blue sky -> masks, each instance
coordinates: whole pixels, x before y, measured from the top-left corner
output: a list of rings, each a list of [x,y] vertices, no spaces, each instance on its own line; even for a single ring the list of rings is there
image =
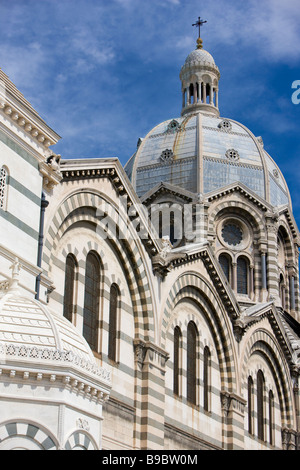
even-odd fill
[[[221,115],[242,122],[257,136],[262,136],[266,148],[282,170],[290,188],[296,220],[300,228],[300,195],[298,189],[300,174],[300,106],[292,103],[292,82],[300,79],[300,15],[299,0],[209,0],[70,0],[0,0],[0,66],[46,121],[63,138],[53,149],[64,158],[105,157],[117,156],[124,165],[134,152],[139,137],[144,137],[150,129],[164,120],[179,117],[181,109],[181,89],[179,73],[186,57],[195,47],[197,32],[191,25],[200,16],[209,22],[202,28],[204,46],[213,56],[221,72],[219,104]]]

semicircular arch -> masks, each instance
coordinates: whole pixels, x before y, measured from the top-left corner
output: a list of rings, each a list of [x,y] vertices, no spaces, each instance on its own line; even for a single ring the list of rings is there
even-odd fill
[[[13,420],[0,424],[0,450],[12,450],[20,447],[22,442],[22,448],[30,450],[36,449],[45,450],[58,450],[59,446],[58,442],[51,432],[37,423],[19,419],[21,420]]]
[[[218,299],[217,294],[209,284],[206,279],[197,273],[193,272],[189,272],[183,274],[177,278],[169,292],[168,296],[165,302],[164,307],[161,325],[161,335],[162,347],[164,348],[166,344],[167,333],[173,320],[172,316],[175,306],[184,299],[191,299],[198,307],[205,316],[206,320],[209,325],[215,344],[218,355],[223,385],[226,389],[231,390],[236,386],[236,364],[237,358],[234,347],[234,339],[232,333],[231,322],[222,304]]]
[[[136,334],[146,340],[155,341],[155,326],[156,322],[155,315],[155,299],[150,279],[151,277],[148,271],[148,265],[140,238],[136,233],[131,232],[135,229],[127,222],[126,215],[120,214],[119,207],[104,195],[89,191],[85,192],[81,191],[72,193],[60,205],[47,229],[43,257],[43,261],[49,273],[53,264],[59,241],[67,231],[71,228],[73,224],[85,220],[94,225],[99,225],[98,215],[96,212],[102,204],[104,210],[99,212],[106,218],[107,224],[106,242],[111,244],[118,255],[119,259],[126,271],[134,309],[136,328]],[[115,227],[117,227],[124,232],[128,227],[129,233],[133,236],[124,236],[120,237],[116,236]],[[85,217],[84,210],[86,207],[95,209],[92,212],[90,209]]]
[[[265,360],[268,364],[277,388],[280,406],[282,421],[282,426],[294,428],[295,426],[295,417],[293,413],[293,398],[290,392],[293,388],[290,377],[289,367],[282,350],[276,339],[269,331],[264,328],[257,328],[248,339],[242,351],[240,365],[241,383],[241,387],[247,388],[248,372],[248,364],[251,358],[254,354],[258,354],[264,357]]]
[[[228,213],[229,216],[235,214],[235,213],[249,221],[251,225],[254,232],[254,236],[257,238],[267,236],[265,225],[261,216],[260,212],[250,205],[246,205],[243,201],[230,200],[226,201],[221,201],[215,206],[211,212],[208,217],[208,227],[209,231],[214,232],[215,230],[215,221]]]

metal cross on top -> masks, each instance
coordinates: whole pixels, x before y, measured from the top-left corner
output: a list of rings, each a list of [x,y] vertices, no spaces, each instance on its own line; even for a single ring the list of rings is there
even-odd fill
[[[208,22],[206,20],[202,20],[201,17],[198,17],[198,21],[194,24],[191,26],[198,26],[199,28],[199,38],[201,37],[200,34],[200,27],[204,24]]]

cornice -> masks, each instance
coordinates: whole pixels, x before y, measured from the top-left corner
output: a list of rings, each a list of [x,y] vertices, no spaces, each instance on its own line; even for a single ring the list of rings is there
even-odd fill
[[[160,183],[141,197],[142,203],[146,205],[148,204],[159,195],[163,193],[172,194],[170,195],[178,197],[184,201],[189,202],[189,203],[195,200],[195,194],[176,186],[174,186],[168,183]]]
[[[221,76],[220,71],[217,65],[213,65],[210,61],[202,61],[200,62],[196,60],[194,61],[190,61],[182,66],[180,72],[180,80],[184,80],[187,74],[194,73],[203,74],[207,72],[207,71],[215,74],[218,78],[219,81]]]
[[[209,201],[207,202],[212,202],[225,196],[236,192],[241,194],[251,202],[258,206],[261,210],[266,211],[272,211],[272,206],[262,199],[250,191],[243,185],[240,183],[234,183],[220,190],[215,191],[205,195],[205,198]]]
[[[189,248],[183,247],[173,251],[166,252],[164,256],[161,254],[154,258],[155,265],[154,266],[156,270],[162,277],[166,276],[169,271],[185,264],[201,259],[224,306],[234,324],[240,317],[240,310],[238,304],[221,268],[216,260],[209,244],[205,243],[194,247],[190,244]]]
[[[111,382],[111,372],[74,354],[70,351],[63,351],[56,349],[44,348],[40,348],[36,346],[30,347],[23,345],[17,345],[13,343],[1,343],[0,345],[0,376],[3,372],[3,370],[7,368],[16,372],[15,374],[10,374],[10,376],[15,376],[18,370],[19,375],[28,372],[25,378],[29,378],[30,374],[36,378],[38,375],[41,379],[45,377],[54,376],[77,377],[76,387],[83,380],[86,384],[91,383],[98,387],[104,387],[110,390]],[[67,383],[71,382],[67,379]]]
[[[141,203],[132,187],[124,170],[121,166],[118,159],[91,159],[86,161],[82,160],[76,162],[76,160],[68,161],[63,161],[60,170],[63,178],[62,182],[81,180],[108,178],[117,193],[121,196],[127,196],[127,203],[128,217],[132,223],[134,220],[135,225],[140,222],[148,231],[140,239],[150,257],[157,255],[160,250],[160,247],[152,233],[146,228],[149,226],[148,222],[145,218],[144,214],[140,211],[138,207]]]
[[[257,308],[256,314],[247,314],[247,310],[244,311],[239,321],[240,332],[242,337],[245,333],[253,324],[261,322],[266,318],[269,322],[271,327],[278,341],[279,342],[292,371],[295,365],[294,358],[294,352],[286,331],[281,319],[280,315],[275,306],[273,302],[269,302],[268,304],[264,304]]]
[[[43,178],[43,188],[49,193],[53,188],[55,186],[60,183],[63,177],[60,171],[60,156],[53,154],[47,158],[46,162],[39,162],[39,170]]]
[[[279,215],[283,214],[286,218],[288,224],[290,228],[294,238],[297,239],[297,242],[300,246],[300,237],[299,230],[298,228],[294,217],[289,206],[285,206],[284,208],[280,209],[278,213]]]
[[[23,366],[8,363],[2,364],[0,363],[0,381],[4,382],[6,379],[10,383],[15,382],[30,385],[36,387],[58,387],[61,389],[67,389],[74,393],[97,403],[102,403],[108,400],[110,392],[111,386],[107,381],[100,382],[99,380],[91,382],[91,381],[69,371],[61,371],[48,369],[42,370],[32,368],[28,365]]]
[[[49,148],[49,146],[56,144],[61,137],[46,124],[29,104],[22,96],[15,87],[9,92],[9,83],[7,79],[2,88],[0,95],[0,113],[14,122],[16,126],[17,126],[31,138],[37,141],[45,149]],[[20,96],[23,98],[21,102]]]

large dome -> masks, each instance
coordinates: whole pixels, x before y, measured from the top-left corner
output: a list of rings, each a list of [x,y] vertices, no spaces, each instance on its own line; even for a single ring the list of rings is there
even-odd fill
[[[139,139],[137,150],[124,167],[137,193],[141,197],[161,182],[168,183],[196,194],[206,195],[236,182],[241,183],[257,196],[273,206],[291,205],[290,194],[284,178],[277,165],[265,149],[261,138],[254,136],[252,132],[243,125],[231,119],[220,117],[218,106],[218,85],[220,73],[211,54],[201,48],[201,43],[200,47],[189,54],[180,72],[182,87],[182,108],[181,117],[164,121],[152,129],[144,139]]]

